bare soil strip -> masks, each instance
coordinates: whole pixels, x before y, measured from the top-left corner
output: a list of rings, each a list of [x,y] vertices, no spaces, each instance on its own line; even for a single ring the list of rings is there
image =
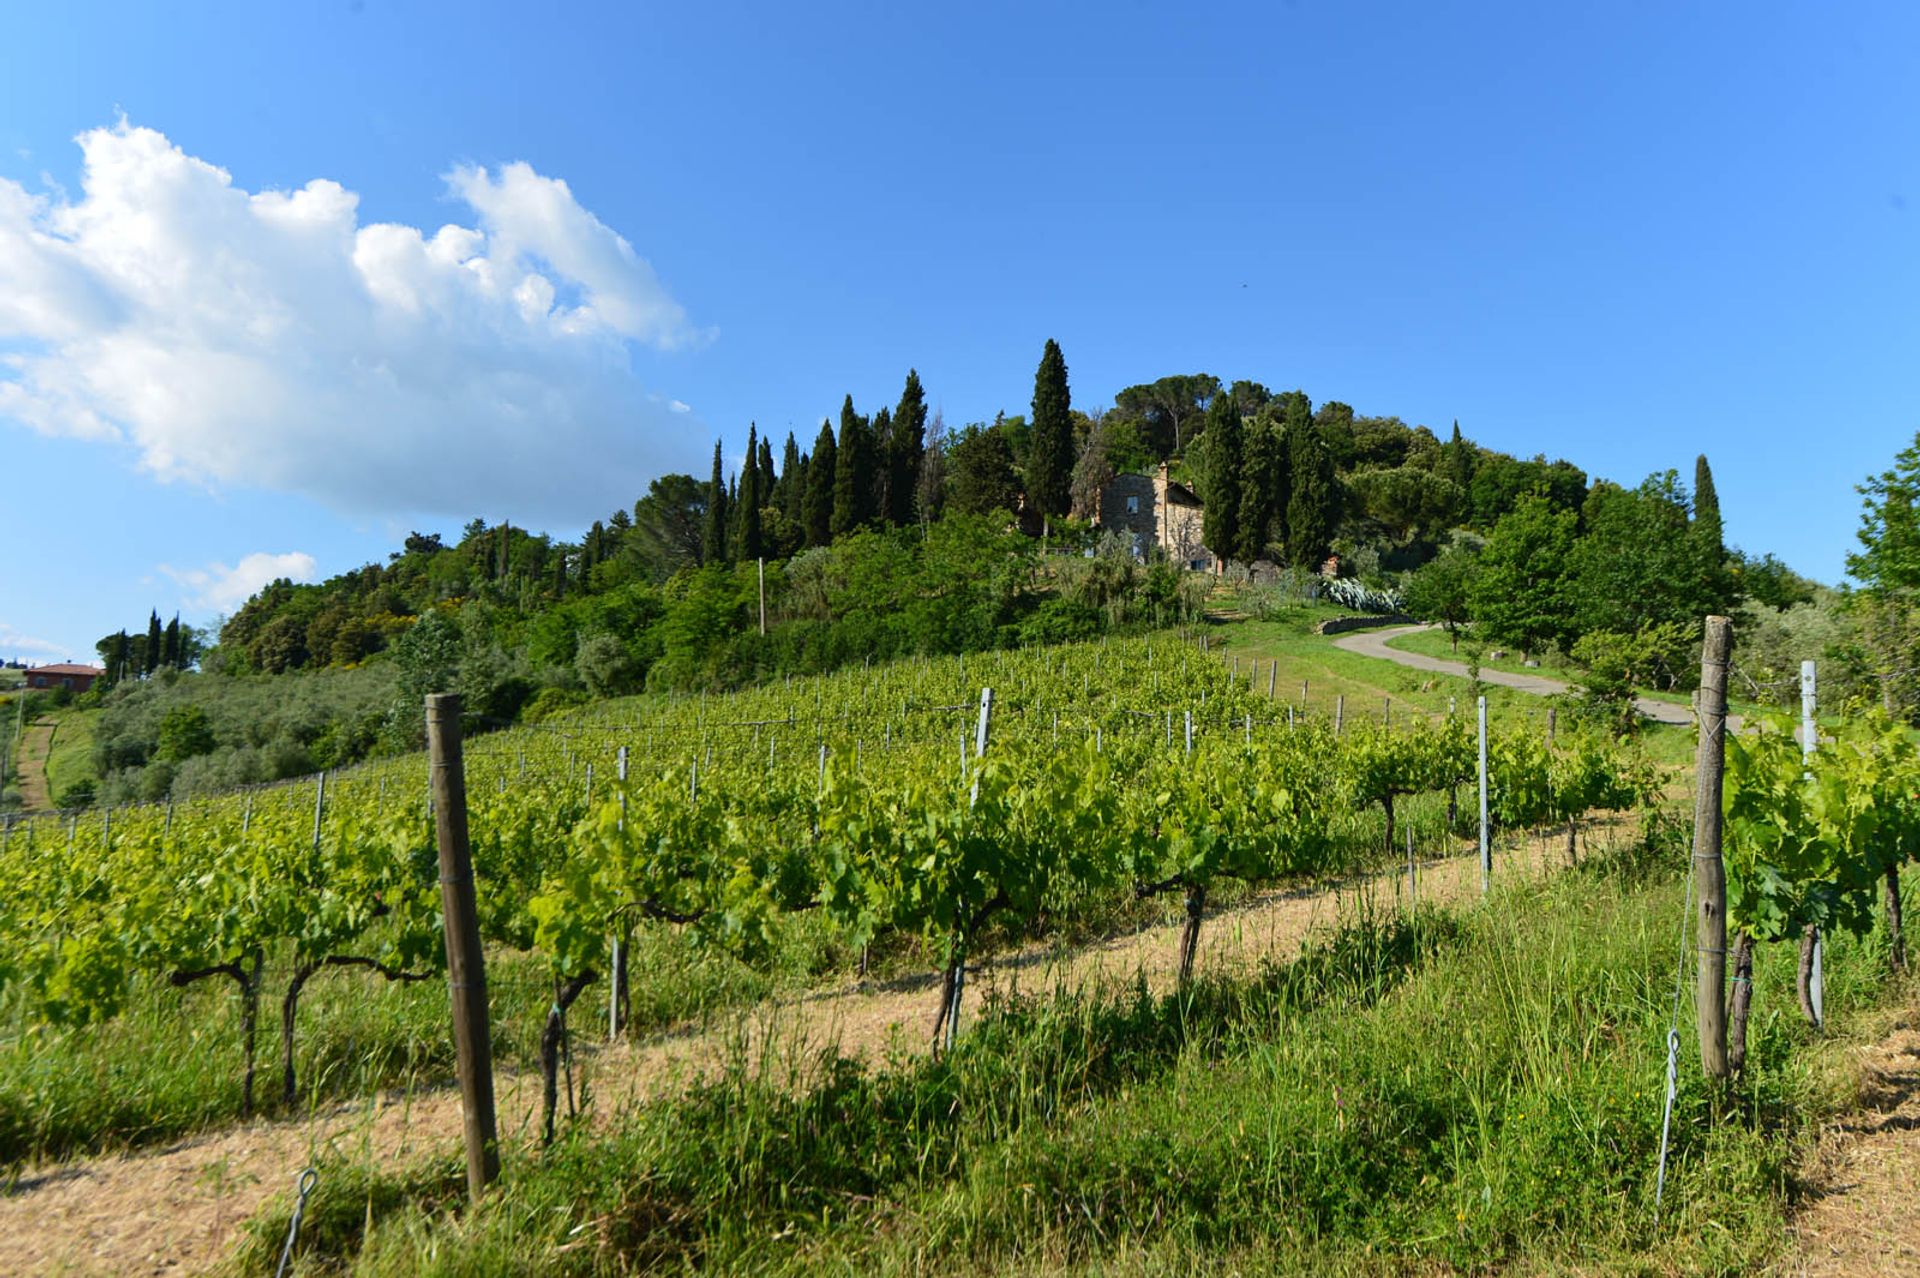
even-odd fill
[[[0,1274],[177,1274],[205,1271],[231,1246],[236,1229],[271,1197],[285,1197],[296,1173],[324,1153],[396,1167],[429,1156],[457,1157],[461,1125],[458,1094],[444,1088],[335,1106],[302,1119],[258,1122],[203,1134],[164,1148],[33,1169],[0,1196]],[[635,1043],[595,1048],[578,1035],[574,1069],[591,1073],[596,1122],[610,1121],[624,1109],[716,1073],[744,1043],[751,1059],[789,1060],[801,1050],[832,1045],[877,1065],[892,1051],[924,1051],[936,996],[931,978],[875,986],[828,989]],[[1391,911],[1405,892],[1405,870],[1361,880],[1271,892],[1207,918],[1197,963],[1202,972],[1244,969],[1296,955],[1309,938],[1353,919],[1362,904]],[[1174,982],[1178,924],[1149,928],[1065,954],[1037,948],[985,962],[969,987],[980,995],[1132,983],[1137,972],[1158,992]],[[506,1159],[537,1157],[538,1075],[500,1073],[497,1102]],[[1421,904],[1455,904],[1476,899],[1481,885],[1477,855],[1423,862],[1417,887]],[[1551,868],[1544,841],[1529,841],[1522,849],[1496,853],[1495,883],[1534,877]],[[966,1010],[977,1014],[981,997],[971,996]]]
[[[1861,1096],[1857,1110],[1827,1132],[1811,1161],[1809,1198],[1794,1219],[1795,1253],[1777,1272],[1809,1278],[1920,1273],[1920,1142],[1920,1017],[1908,1011],[1890,1037],[1859,1052]]]

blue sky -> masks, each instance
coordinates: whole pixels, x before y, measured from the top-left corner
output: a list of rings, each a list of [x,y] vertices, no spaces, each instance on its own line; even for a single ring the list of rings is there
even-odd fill
[[[1914,439],[1920,171],[1920,12],[1905,6],[1635,5],[942,6],[447,6],[361,3],[16,6],[0,56],[0,358],[0,656],[89,657],[94,638],[158,609],[208,621],[263,572],[330,574],[385,555],[409,527],[454,533],[474,514],[574,536],[664,467],[700,470],[716,433],[737,453],[749,421],[806,439],[849,391],[865,410],[894,399],[910,366],[951,424],[1025,410],[1043,340],[1062,342],[1079,406],[1172,371],[1252,378],[1524,453],[1544,450],[1623,482],[1711,456],[1731,540],[1835,581],[1858,521],[1854,485]]]

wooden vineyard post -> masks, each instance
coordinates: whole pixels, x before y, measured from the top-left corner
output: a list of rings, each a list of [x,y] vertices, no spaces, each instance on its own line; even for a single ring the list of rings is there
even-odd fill
[[[463,1118],[469,1194],[477,1200],[499,1173],[487,992],[475,900],[468,832],[461,731],[461,698],[456,694],[428,694],[426,701],[430,782],[433,792],[449,988]]]
[[[1269,670],[1269,678],[1268,697],[1270,701],[1275,700],[1277,677],[1277,659],[1270,661]]]
[[[1344,694],[1337,694],[1336,699],[1334,722],[1334,736],[1339,736],[1342,730],[1344,713]]]
[[[1727,676],[1732,624],[1726,617],[1711,616],[1706,619],[1701,670],[1696,767],[1696,798],[1692,866],[1699,903],[1697,947],[1696,1017],[1703,1072],[1708,1078],[1729,1078],[1725,995],[1726,937],[1726,888],[1722,848],[1722,800]]]
[[[1482,695],[1477,700],[1478,756],[1479,844],[1482,875],[1483,896],[1489,891],[1492,868],[1488,816],[1488,773],[1487,706],[1486,696]]]
[[[764,569],[764,558],[757,558],[758,586],[759,635],[765,636],[767,632]]]

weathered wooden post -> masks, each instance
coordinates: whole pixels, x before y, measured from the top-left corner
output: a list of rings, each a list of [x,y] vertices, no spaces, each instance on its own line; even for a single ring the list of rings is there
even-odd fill
[[[478,928],[468,834],[461,733],[461,698],[456,694],[430,694],[426,699],[430,781],[433,793],[449,984],[458,1079],[461,1092],[469,1192],[476,1200],[499,1173],[486,981]]]
[[[1726,938],[1726,890],[1722,846],[1722,801],[1728,658],[1731,642],[1731,623],[1726,617],[1708,616],[1705,626],[1699,700],[1695,818],[1692,862],[1699,905],[1697,947],[1696,1017],[1703,1072],[1708,1078],[1729,1078],[1725,996]]]
[[[1488,815],[1488,766],[1487,703],[1485,695],[1480,695],[1477,701],[1478,757],[1479,842],[1482,876],[1483,897],[1489,890],[1492,869]]]

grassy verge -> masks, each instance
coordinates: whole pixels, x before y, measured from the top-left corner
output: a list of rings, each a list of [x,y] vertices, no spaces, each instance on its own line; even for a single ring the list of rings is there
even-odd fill
[[[577,1131],[548,1154],[509,1148],[502,1185],[477,1209],[459,1213],[451,1166],[326,1168],[301,1271],[366,1274],[615,1274],[651,1267],[775,1273],[1192,1272],[1744,1272],[1781,1251],[1797,1150],[1816,1125],[1851,1099],[1838,1045],[1877,1031],[1876,1011],[1891,999],[1880,941],[1835,941],[1829,962],[1831,1037],[1818,1041],[1791,1014],[1793,954],[1779,946],[1762,953],[1749,1070],[1734,1096],[1711,1095],[1685,1052],[1663,1216],[1652,1211],[1667,1033],[1675,979],[1685,847],[1670,837],[1541,885],[1501,890],[1485,907],[1455,915],[1351,915],[1335,938],[1249,979],[1202,982],[1185,997],[1152,998],[1140,989],[1070,992],[1000,1007],[976,1025],[953,1056],[870,1072],[825,1056],[779,1065],[738,1058],[716,1083],[639,1110],[610,1132]],[[257,1270],[286,1232],[284,1203],[254,1221],[244,1271]],[[1677,1030],[1688,1045],[1694,1033],[1683,997]]]
[[[55,804],[67,789],[83,781],[99,782],[93,759],[94,734],[102,711],[65,709],[48,714],[58,723],[46,767],[48,792]]]

